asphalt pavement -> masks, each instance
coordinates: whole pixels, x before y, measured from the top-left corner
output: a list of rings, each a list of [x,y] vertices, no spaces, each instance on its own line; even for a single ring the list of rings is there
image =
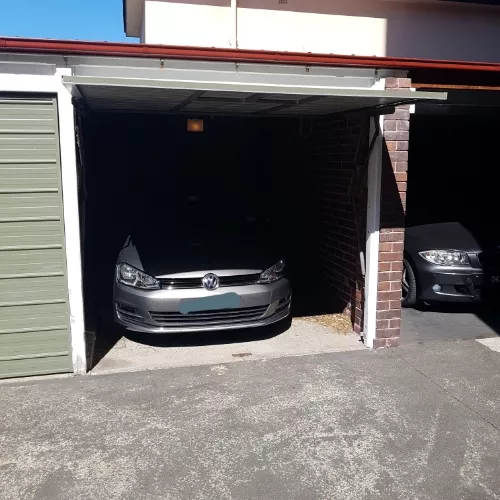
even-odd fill
[[[469,500],[498,499],[500,487],[500,354],[475,341],[447,341],[382,350],[319,354],[127,373],[4,383],[0,387],[0,499],[86,499],[196,500],[297,499]]]

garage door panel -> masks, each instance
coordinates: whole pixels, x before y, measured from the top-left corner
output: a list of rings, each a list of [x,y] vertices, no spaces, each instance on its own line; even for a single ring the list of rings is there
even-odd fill
[[[21,102],[13,100],[7,102],[4,100],[0,100],[0,120],[5,119],[20,121],[18,120],[41,119],[49,121],[51,126],[54,128],[56,124],[54,117],[54,109],[53,104],[49,100],[45,103],[40,101],[39,103]]]
[[[34,218],[59,217],[61,213],[60,198],[60,194],[56,192],[54,193],[5,193],[0,196],[0,220],[5,219],[17,220],[20,218]],[[53,189],[58,189],[55,185]]]
[[[13,246],[22,247],[37,245],[60,245],[63,237],[61,223],[58,221],[52,221],[7,222],[0,222],[0,246],[4,248]]]
[[[22,359],[16,359],[0,361],[0,378],[15,377],[20,377],[36,375],[46,375],[60,373],[66,373],[70,371],[70,367],[68,357],[66,354],[61,356],[53,357],[45,357]]]
[[[56,169],[49,170],[35,169],[26,169],[22,174],[14,169],[9,170],[0,168],[0,189],[20,192],[21,191],[31,191],[35,190],[39,191],[44,190],[54,189],[54,182],[57,182],[58,177]]]
[[[56,273],[64,273],[64,257],[62,244],[58,244],[58,248],[39,249],[31,250],[4,250],[0,251],[0,276],[7,276],[27,274],[46,275]]]
[[[59,329],[67,325],[67,312],[66,303],[60,303],[38,304],[32,305],[23,305],[0,307],[0,333],[7,331],[29,329],[45,328],[50,327],[55,329]]]
[[[64,276],[59,276],[35,277],[19,279],[18,278],[4,279],[0,279],[0,304],[25,302],[42,301],[59,300],[66,295],[66,285]]]
[[[0,360],[9,357],[25,358],[39,356],[40,354],[55,355],[67,355],[69,349],[61,350],[61,347],[68,343],[67,331],[66,327],[61,329],[48,331],[46,330],[30,331],[0,334]],[[44,353],[40,352],[40,343],[43,341]]]
[[[0,111],[6,114],[11,114],[14,110],[19,113],[33,114],[39,112],[51,112],[53,108],[51,101],[41,101],[37,102],[27,101],[12,100],[0,99]]]
[[[5,99],[0,97],[0,377],[11,377],[66,372],[71,370],[69,353],[67,287],[65,275],[65,263],[60,170],[57,130],[57,117],[54,100],[27,100]]]
[[[49,162],[25,163],[21,162],[21,163],[10,162],[8,163],[0,163],[0,172],[7,172],[17,170],[17,175],[21,176],[27,171],[32,171],[37,172],[44,171],[48,170],[52,172],[59,173],[57,165],[53,162]]]
[[[0,149],[4,148],[32,148],[40,147],[42,148],[53,147],[57,153],[57,142],[54,134],[21,134],[11,133],[9,134],[4,134],[0,135]]]
[[[57,161],[55,158],[55,152],[54,148],[47,148],[37,147],[27,148],[29,147],[21,148],[16,148],[12,146],[5,146],[0,151],[0,164],[19,163],[51,163],[56,165]]]
[[[44,122],[53,129],[55,124],[53,118],[53,111],[49,109],[47,110],[42,110],[32,111],[14,107],[9,109],[3,108],[0,111],[0,122],[5,122],[9,121],[14,123],[29,122]]]
[[[44,165],[43,167],[33,166],[25,167],[17,169],[12,167],[4,168],[0,165],[0,182],[1,190],[14,190],[18,192],[33,190],[53,190],[58,180],[58,172],[55,165],[51,167]]]
[[[53,118],[53,110],[41,110],[34,112],[30,112],[29,110],[15,109],[17,108],[7,109],[3,108],[0,112],[0,123],[6,122],[11,122],[16,124],[29,123],[40,123],[42,122],[53,130],[55,124]],[[18,127],[12,127],[15,131]],[[8,130],[9,126],[4,128]]]
[[[0,133],[39,133],[54,134],[54,125],[53,120],[47,118],[33,119],[22,119],[0,118]]]
[[[58,176],[44,174],[46,175],[34,174],[28,178],[11,178],[4,176],[3,177],[0,171],[0,185],[2,186],[1,190],[8,190],[18,192],[22,190],[27,191],[37,191],[50,189],[53,184],[53,179]]]
[[[49,99],[8,99],[0,97],[0,109],[5,110],[17,109],[21,110],[25,110],[29,112],[36,112],[41,110],[45,111],[49,110],[53,110],[53,102]]]

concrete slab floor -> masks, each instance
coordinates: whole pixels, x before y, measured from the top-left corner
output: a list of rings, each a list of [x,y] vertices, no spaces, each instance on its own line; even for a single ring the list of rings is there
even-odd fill
[[[365,349],[359,337],[353,333],[347,335],[334,332],[330,328],[305,320],[294,319],[292,323],[264,329],[252,329],[229,332],[208,333],[193,335],[153,335],[147,336],[132,334],[121,338],[97,363],[91,374],[100,374],[127,371],[147,370],[174,367],[236,362],[248,359],[268,359],[287,356],[295,356],[327,352],[336,352]]]
[[[444,304],[432,306],[425,306],[421,309],[402,309],[401,344],[406,345],[437,340],[458,339],[470,339],[496,337],[500,335],[500,316],[497,309],[461,304]]]
[[[434,343],[394,349],[288,357],[225,364],[0,385],[0,499],[149,500],[284,500],[479,500],[500,498],[500,355],[475,341]]]

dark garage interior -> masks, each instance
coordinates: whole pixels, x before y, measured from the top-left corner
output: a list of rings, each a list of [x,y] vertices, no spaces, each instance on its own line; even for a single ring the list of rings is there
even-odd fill
[[[416,311],[404,311],[402,333],[403,342],[410,337],[404,333],[418,333],[430,339],[439,336],[454,338],[466,338],[500,333],[500,324],[497,313],[498,293],[495,286],[490,286],[492,269],[498,266],[499,259],[500,227],[498,219],[497,195],[498,137],[500,123],[495,106],[472,106],[480,98],[472,95],[468,106],[450,106],[446,110],[430,106],[417,106],[417,113],[411,116],[406,226],[412,227],[424,224],[457,223],[466,229],[485,251],[481,258],[487,259],[491,266],[484,264],[485,274],[485,286],[478,291],[481,298],[480,303],[451,303],[421,304]],[[455,94],[451,93],[452,101]]]
[[[407,225],[457,221],[469,224],[472,229],[498,223],[496,196],[498,196],[495,176],[498,165],[498,139],[500,128],[500,119],[491,116],[469,115],[416,115],[411,117],[411,137],[409,153],[409,177],[407,201]]]
[[[109,321],[115,263],[119,251],[134,224],[142,225],[150,231],[156,246],[172,245],[176,235],[185,234],[199,250],[210,247],[221,232],[232,231],[235,236],[247,233],[245,225],[257,220],[266,222],[266,240],[280,250],[287,263],[294,287],[293,316],[350,312],[353,320],[362,313],[356,295],[361,280],[359,242],[359,221],[365,213],[363,178],[358,179],[353,165],[366,151],[368,130],[361,118],[326,120],[173,115],[128,113],[93,113],[85,111],[78,114],[81,150],[81,191],[84,222],[84,286],[87,323],[99,333]],[[203,118],[204,132],[187,132],[187,118]],[[245,238],[240,241],[240,252],[245,250]]]

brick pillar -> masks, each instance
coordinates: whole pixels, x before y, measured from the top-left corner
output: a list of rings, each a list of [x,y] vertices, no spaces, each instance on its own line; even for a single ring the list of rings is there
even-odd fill
[[[384,120],[384,138],[381,197],[380,232],[379,267],[377,314],[377,326],[374,347],[390,347],[397,346],[399,342],[401,323],[401,282],[403,266],[404,233],[405,221],[410,113],[409,106],[399,106],[393,115],[387,115]],[[408,89],[411,85],[411,80],[407,78],[387,78],[386,83],[386,88],[397,89]]]

